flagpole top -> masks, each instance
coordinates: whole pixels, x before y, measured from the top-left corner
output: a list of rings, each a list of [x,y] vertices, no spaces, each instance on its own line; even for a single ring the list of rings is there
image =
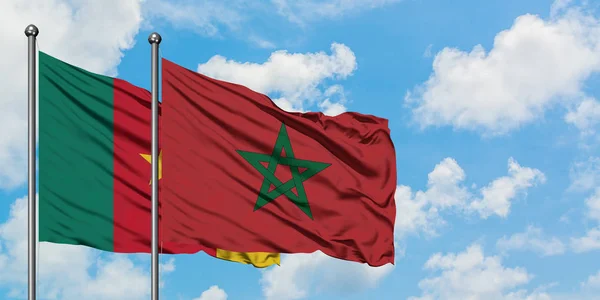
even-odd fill
[[[152,33],[151,33],[148,39],[149,43],[152,44],[160,44],[162,40],[162,39],[159,33],[154,32]]]
[[[35,25],[31,24],[26,27],[24,32],[27,37],[32,36],[37,37],[38,33],[39,35],[39,31],[38,29]]]

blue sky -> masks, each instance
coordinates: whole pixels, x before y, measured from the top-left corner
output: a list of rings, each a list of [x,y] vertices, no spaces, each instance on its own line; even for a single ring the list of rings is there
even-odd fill
[[[594,1],[542,0],[529,1],[351,0],[193,1],[176,0],[30,1],[7,0],[1,3],[0,38],[8,43],[0,51],[0,88],[6,93],[1,100],[0,125],[6,129],[0,136],[0,263],[0,296],[7,299],[23,299],[26,286],[26,86],[25,25],[35,23],[40,29],[39,50],[95,72],[116,76],[145,88],[150,88],[148,35],[155,30],[163,36],[160,55],[186,67],[214,77],[243,84],[271,96],[282,109],[336,113],[354,111],[388,118],[397,153],[398,177],[396,235],[397,252],[396,265],[377,268],[331,259],[319,253],[283,256],[282,265],[263,270],[211,258],[204,254],[163,257],[162,299],[508,299],[600,299],[600,245],[600,101],[600,5]],[[149,256],[108,254],[82,247],[44,244],[40,246],[40,299],[149,299]]]

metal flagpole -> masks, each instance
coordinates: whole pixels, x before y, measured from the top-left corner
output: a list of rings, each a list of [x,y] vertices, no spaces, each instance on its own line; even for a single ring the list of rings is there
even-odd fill
[[[151,45],[151,81],[152,103],[151,107],[152,111],[151,125],[152,129],[151,156],[151,162],[152,170],[151,187],[152,191],[151,196],[152,233],[151,246],[151,300],[159,300],[159,264],[158,241],[158,172],[159,165],[158,136],[158,61],[159,63],[158,55],[159,45],[162,39],[158,33],[151,33],[148,40]]]
[[[38,28],[32,24],[27,26],[24,32],[28,39],[28,300],[36,300],[36,244],[37,240],[36,203],[36,53],[36,38],[39,32]]]

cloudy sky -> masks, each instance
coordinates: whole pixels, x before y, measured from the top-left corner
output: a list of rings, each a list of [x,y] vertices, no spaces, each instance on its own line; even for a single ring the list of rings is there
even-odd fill
[[[239,83],[269,95],[282,109],[300,111],[322,111],[331,115],[351,110],[388,118],[397,153],[398,185],[396,195],[396,265],[376,268],[329,258],[320,253],[284,255],[281,266],[262,270],[209,257],[204,254],[161,257],[161,299],[223,300],[228,299],[413,299],[511,299],[599,299],[600,291],[600,60],[600,5],[597,1],[543,0],[306,0],[226,0],[4,0],[0,2],[0,91],[0,226],[0,299],[23,299],[26,294],[26,39],[22,31],[30,22],[40,27],[39,50],[94,72],[119,77],[145,88],[150,88],[148,34],[157,30],[163,37],[160,55],[181,65],[213,77]],[[149,299],[149,255],[115,255],[86,248],[42,243],[39,247],[39,286],[41,299]]]

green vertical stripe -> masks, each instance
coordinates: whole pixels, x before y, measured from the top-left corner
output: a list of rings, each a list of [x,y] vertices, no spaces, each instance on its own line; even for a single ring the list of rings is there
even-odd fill
[[[91,246],[103,250],[113,251],[113,78],[94,74],[63,62],[39,51],[39,235],[40,241]]]

